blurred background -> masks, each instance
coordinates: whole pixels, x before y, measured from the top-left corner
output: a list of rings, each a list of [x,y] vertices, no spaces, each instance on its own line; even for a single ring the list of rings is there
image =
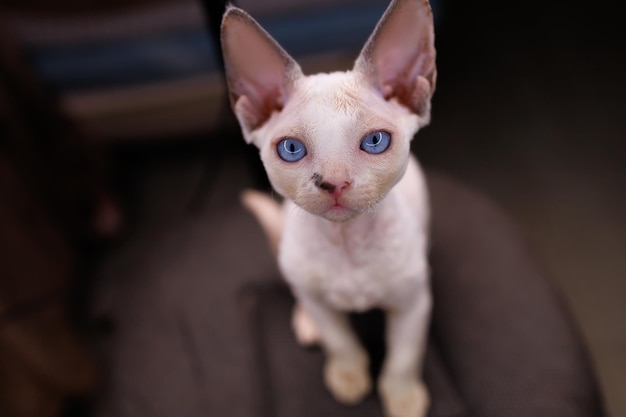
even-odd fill
[[[80,400],[101,384],[95,352],[108,353],[97,335],[113,333],[113,324],[103,311],[115,309],[120,318],[134,307],[132,302],[119,303],[117,296],[141,298],[144,277],[137,276],[137,265],[151,257],[156,243],[189,228],[189,223],[234,206],[243,187],[268,187],[254,148],[245,146],[228,105],[216,35],[223,4],[206,0],[56,0],[1,0],[0,5],[0,357],[0,414],[8,416],[86,415],[91,406]],[[626,158],[626,36],[622,16],[611,1],[524,2],[434,0],[439,75],[431,126],[419,133],[412,147],[425,168],[447,173],[491,197],[512,216],[536,252],[537,258],[562,292],[591,353],[610,416],[626,416]],[[348,69],[388,3],[383,0],[297,0],[292,2],[240,0],[235,3],[250,12],[309,72]]]

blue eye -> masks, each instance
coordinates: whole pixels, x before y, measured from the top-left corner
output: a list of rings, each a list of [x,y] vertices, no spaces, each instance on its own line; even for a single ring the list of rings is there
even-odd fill
[[[389,133],[382,131],[378,131],[369,134],[363,138],[360,145],[360,149],[370,154],[379,154],[385,151],[389,147],[391,140],[391,136]]]
[[[297,139],[291,138],[287,138],[281,140],[277,145],[277,151],[281,159],[287,162],[295,162],[301,160],[307,153],[305,145],[301,141]]]

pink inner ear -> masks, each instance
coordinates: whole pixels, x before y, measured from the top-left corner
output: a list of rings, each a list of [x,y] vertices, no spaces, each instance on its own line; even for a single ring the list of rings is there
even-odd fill
[[[235,94],[248,96],[253,103],[265,103],[268,95],[281,94],[282,87],[285,77],[285,68],[284,61],[279,54],[259,33],[257,29],[242,22],[230,31],[227,40],[229,44],[228,60],[230,75],[234,80]]]
[[[254,20],[242,11],[234,10],[225,20],[223,25],[222,36],[224,55],[232,103],[235,110],[244,112],[245,116],[237,115],[249,123],[249,128],[254,129],[267,120],[273,111],[280,111],[283,107],[287,98],[288,90],[294,74],[300,74],[300,70],[297,64]]]
[[[428,39],[431,35],[428,27],[422,27],[413,20],[402,14],[393,17],[392,26],[386,26],[377,41],[371,57],[377,70],[379,81],[382,85],[388,85],[397,82],[405,83],[412,82],[419,75],[426,77],[434,70],[435,51]],[[410,25],[402,31],[402,27],[396,25]]]
[[[391,5],[364,49],[356,64],[355,69],[365,71],[375,85],[387,99],[395,97],[416,112],[424,107],[423,99],[429,99],[434,90],[435,74],[435,54],[432,16],[427,3],[423,0],[395,0]]]

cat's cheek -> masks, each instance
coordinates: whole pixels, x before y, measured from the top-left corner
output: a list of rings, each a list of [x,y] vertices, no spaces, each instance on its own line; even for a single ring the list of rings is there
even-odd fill
[[[322,216],[326,210],[330,207],[330,204],[324,201],[314,189],[312,192],[303,192],[301,191],[294,195],[293,194],[292,200],[300,207],[311,214],[318,215]]]
[[[260,152],[261,159],[270,183],[275,191],[284,197],[288,197],[293,186],[289,184],[289,175],[285,172],[285,168],[281,166],[285,162],[280,161],[275,153],[274,147],[268,146],[264,146]]]
[[[409,159],[407,150],[405,157],[403,150],[394,149],[394,151],[381,156],[381,161],[374,165],[370,166],[370,175],[366,183],[370,184],[374,187],[373,192],[381,197],[385,195],[401,180],[405,173],[407,168]]]
[[[274,190],[280,194],[281,196],[293,199],[292,196],[294,194],[295,186],[288,181],[284,181],[284,179],[271,174],[268,171],[268,178]]]
[[[281,195],[294,201],[298,200],[298,195],[302,193],[302,185],[298,179],[303,175],[299,170],[294,167],[276,167],[276,166],[269,168],[266,165],[266,173],[268,174],[268,178],[274,189],[277,192]]]

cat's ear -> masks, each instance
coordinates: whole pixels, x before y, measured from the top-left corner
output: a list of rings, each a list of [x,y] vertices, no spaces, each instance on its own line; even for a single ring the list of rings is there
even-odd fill
[[[422,124],[427,124],[430,118],[430,100],[435,89],[436,73],[433,19],[431,9],[427,0],[393,0],[376,27],[360,54],[355,64],[354,70],[365,75],[373,86],[388,100],[394,98],[419,116]]]
[[[241,9],[230,6],[224,14],[221,29],[221,39],[227,79],[231,104],[240,123],[247,142],[251,141],[249,133],[264,124],[274,111],[280,111],[288,100],[294,81],[303,75],[299,65],[287,53],[254,19]]]

